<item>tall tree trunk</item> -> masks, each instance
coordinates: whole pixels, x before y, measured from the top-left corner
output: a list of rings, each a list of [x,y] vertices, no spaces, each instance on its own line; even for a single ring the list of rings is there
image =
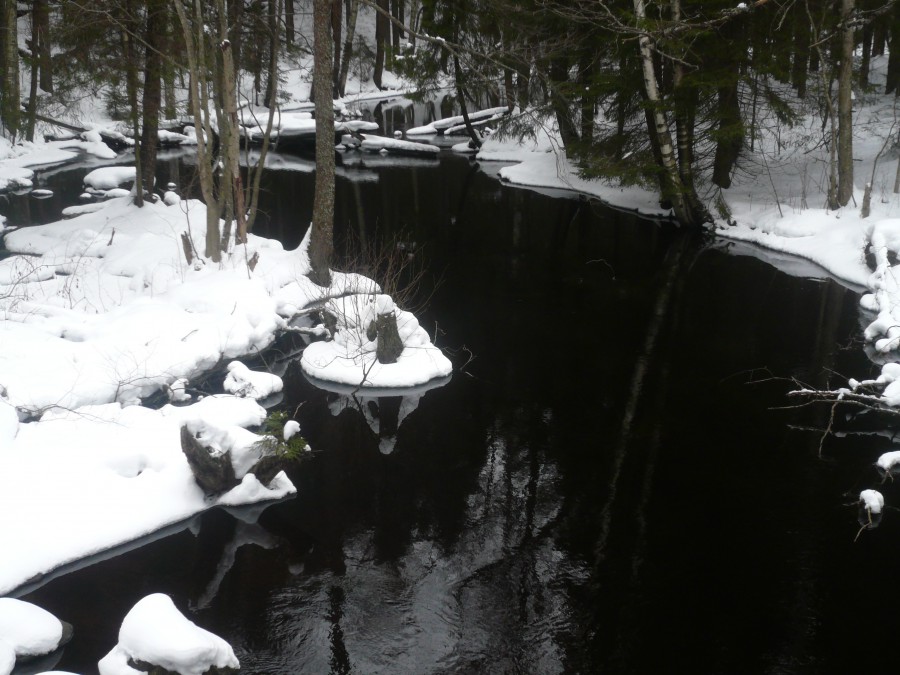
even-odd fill
[[[649,34],[643,33],[639,36],[638,43],[644,90],[649,107],[652,124],[651,134],[655,136],[658,143],[662,190],[661,198],[670,200],[676,219],[687,226],[699,224],[687,201],[678,170],[671,134],[663,109],[656,73],[653,62],[653,51]],[[644,0],[633,0],[634,12],[639,26],[645,23],[647,18]]]
[[[894,8],[891,14],[890,25],[890,45],[889,56],[886,80],[885,93],[895,93],[895,95],[900,95],[900,2]]]
[[[390,29],[388,20],[386,16],[383,12],[389,11],[388,4],[388,0],[377,0],[378,9],[382,10],[376,12],[375,40],[376,46],[375,62],[373,76],[373,82],[380,90],[382,87],[382,78],[385,65],[385,45],[389,37]]]
[[[337,98],[342,95],[340,91],[341,51],[342,43],[342,18],[343,13],[342,0],[332,0],[332,15],[331,19],[332,23],[333,53],[333,65],[331,74],[332,88],[332,99]]]
[[[719,122],[718,126],[712,179],[713,183],[722,188],[728,188],[731,184],[731,173],[737,161],[743,142],[744,133],[738,97],[738,83],[736,75],[734,80],[719,88],[717,114]]]
[[[143,207],[143,181],[140,136],[140,113],[138,105],[138,67],[137,54],[134,44],[133,36],[137,34],[135,22],[130,17],[135,16],[133,4],[129,3],[125,8],[126,17],[123,21],[123,28],[121,37],[123,52],[127,95],[128,99],[133,136],[135,140],[135,165],[136,173],[134,202],[138,207]]]
[[[356,26],[359,8],[359,0],[351,0],[347,16],[347,25],[344,46],[342,52],[338,89],[339,96],[344,96],[346,92],[346,85],[353,48],[353,42],[355,38]]]
[[[858,78],[860,87],[864,88],[868,87],[868,81],[870,69],[872,45],[874,29],[871,23],[864,26],[861,32],[861,60]]]
[[[889,22],[884,20],[882,20],[875,23],[873,33],[872,57],[878,57],[883,56],[885,51]]]
[[[49,93],[53,91],[52,65],[50,35],[50,18],[47,0],[34,0],[32,12],[32,39],[37,53],[35,55],[40,74],[40,90]]]
[[[563,93],[565,86],[568,82],[568,74],[569,66],[568,59],[563,56],[558,56],[551,59],[549,66],[549,77],[551,85],[550,102],[558,123],[561,139],[565,148],[571,150],[578,146],[579,137],[577,128],[572,118],[572,109]]]
[[[333,65],[331,23],[331,0],[314,0],[314,70],[316,133],[316,171],[312,229],[309,248],[310,268],[309,278],[319,286],[328,287],[331,281],[330,267],[333,247],[334,198],[335,188],[334,109],[331,95],[332,83],[331,76]]]
[[[202,195],[207,208],[205,246],[205,256],[216,262],[221,260],[218,205],[215,196],[215,188],[211,142],[212,138],[207,106],[200,103],[207,100],[208,90],[206,76],[205,36],[202,19],[199,15],[199,6],[195,4],[194,23],[189,20],[181,2],[175,2],[174,6],[181,26],[189,65],[190,75],[189,83],[190,91],[191,109],[198,138],[198,174]],[[196,37],[192,31],[192,24],[197,31]]]
[[[841,60],[838,83],[838,201],[841,206],[847,205],[853,193],[853,172],[852,113],[852,68],[855,37],[851,22],[854,9],[854,0],[842,0],[841,6],[842,20]]]
[[[36,121],[39,76],[38,71],[39,69],[35,43],[33,43],[32,57],[30,67],[30,84],[26,124],[25,139],[33,143]]]
[[[295,40],[294,0],[286,0],[284,4],[285,22],[285,41],[287,46],[290,47],[294,44]]]
[[[793,15],[794,38],[793,43],[793,55],[791,81],[797,92],[798,97],[804,98],[806,94],[807,82],[807,76],[809,69],[810,50],[809,46],[810,38],[810,27],[807,19],[800,10],[795,8]]]
[[[140,139],[140,152],[142,187],[151,198],[154,188],[158,138],[159,114],[161,103],[162,51],[165,47],[166,17],[167,9],[165,0],[147,0],[145,68],[144,75],[143,104],[143,121]]]
[[[395,21],[391,23],[391,30],[392,36],[391,41],[394,54],[398,54],[400,49],[400,42],[403,35],[403,31],[401,26],[403,23],[403,9],[402,0],[390,0],[390,9],[392,17]]]
[[[272,58],[273,53],[277,55],[277,51],[279,24],[278,19],[279,15],[278,0],[268,0],[267,7],[268,46],[267,53],[269,66],[274,63],[277,67],[273,70],[271,67],[267,68],[267,81],[265,103],[266,107],[271,108],[277,105],[278,78],[277,59]]]
[[[2,133],[14,141],[20,130],[20,105],[18,53],[17,10],[16,0],[0,0],[0,43],[0,54],[2,54],[2,67],[0,73],[3,77],[3,85],[0,89],[0,118],[2,118]]]
[[[457,53],[453,53],[452,57],[454,66],[454,77],[459,104],[465,127],[470,138],[473,148],[480,148],[482,144],[478,135],[472,125],[468,113],[465,93],[462,82],[463,77]]]

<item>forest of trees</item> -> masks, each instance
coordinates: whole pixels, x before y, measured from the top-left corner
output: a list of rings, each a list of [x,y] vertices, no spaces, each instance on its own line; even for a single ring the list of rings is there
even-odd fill
[[[92,3],[0,0],[0,113],[4,137],[32,139],[41,113],[61,117],[73,96],[102,95],[111,116],[128,121],[137,140],[136,159],[146,190],[151,192],[158,120],[194,115],[198,128],[209,127],[209,106],[224,120],[238,103],[233,73],[252,83],[252,103],[277,106],[279,77],[301,56],[313,54],[313,8],[329,48],[317,52],[319,72],[330,74],[329,83],[315,82],[314,95],[342,96],[352,67],[381,87],[385,68],[414,80],[424,95],[438,87],[449,87],[463,112],[472,107],[504,104],[523,113],[512,117],[505,132],[527,136],[539,124],[553,123],[568,154],[588,176],[613,176],[622,181],[653,184],[679,221],[691,225],[729,216],[716,191],[729,188],[745,148],[753,149],[760,126],[790,123],[803,112],[816,109],[822,120],[822,141],[829,150],[828,204],[834,208],[847,204],[853,189],[852,94],[868,90],[872,58],[889,54],[886,92],[900,93],[900,46],[900,3],[895,0],[816,0],[735,2],[558,0],[235,0],[96,0]],[[225,166],[235,166],[230,179],[215,183],[234,190],[216,213],[236,219],[241,232],[246,205],[235,158],[236,136],[222,144]],[[209,156],[205,166],[218,166],[222,158]],[[470,127],[473,143],[479,143],[478,131]]]

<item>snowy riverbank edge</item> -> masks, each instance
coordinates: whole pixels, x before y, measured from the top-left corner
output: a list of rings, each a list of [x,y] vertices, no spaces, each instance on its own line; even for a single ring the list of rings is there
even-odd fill
[[[450,374],[450,365],[412,315],[400,313],[401,334],[410,350],[394,367],[371,368],[375,344],[352,331],[374,310],[388,311],[394,306],[373,281],[357,275],[334,273],[331,288],[318,288],[306,278],[309,262],[304,248],[286,252],[279,242],[257,237],[225,254],[222,264],[186,261],[181,237],[184,232],[198,245],[204,240],[205,206],[195,201],[172,198],[138,209],[125,197],[109,201],[101,210],[71,219],[7,232],[4,244],[16,255],[0,260],[0,493],[0,546],[9,553],[0,569],[0,596],[64,565],[133,540],[218,505],[239,505],[283,498],[295,489],[283,473],[266,487],[248,473],[241,484],[218,498],[206,498],[196,483],[181,450],[180,429],[186,423],[215,428],[220,448],[231,450],[234,462],[250,466],[250,450],[259,437],[247,429],[262,423],[267,412],[252,399],[226,395],[208,397],[190,405],[151,410],[138,403],[156,391],[196,377],[229,360],[265,349],[302,309],[317,303],[354,308],[337,318],[345,337],[315,351],[322,367],[302,361],[303,369],[323,379],[339,363],[340,378],[379,387],[412,385]]]

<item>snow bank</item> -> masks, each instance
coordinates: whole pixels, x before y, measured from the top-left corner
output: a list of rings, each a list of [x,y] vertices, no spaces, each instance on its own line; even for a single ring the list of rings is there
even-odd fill
[[[0,493],[4,508],[0,509],[0,547],[17,551],[0,565],[0,593],[8,592],[37,575],[140,537],[220,503],[234,504],[281,498],[295,491],[287,479],[244,495],[246,502],[228,492],[220,500],[208,501],[195,481],[180,446],[180,429],[183,424],[201,425],[216,432],[222,450],[231,452],[237,469],[245,471],[258,457],[252,446],[260,438],[242,427],[261,424],[266,412],[252,400],[218,395],[186,407],[167,406],[159,410],[116,404],[84,406],[75,411],[57,410],[45,412],[40,422],[21,424],[13,442],[0,450]]]
[[[170,391],[175,400],[186,398],[185,383],[221,363],[265,349],[301,308],[328,302],[335,312],[375,296],[378,286],[360,275],[334,273],[331,288],[319,288],[308,279],[308,235],[300,249],[286,252],[280,243],[250,235],[247,245],[225,253],[221,264],[185,261],[181,240],[184,233],[201,247],[205,233],[205,209],[198,201],[182,200],[169,207],[160,201],[138,209],[126,198],[112,201],[103,211],[7,233],[4,242],[16,254],[0,261],[0,445],[0,550],[17,552],[0,564],[0,595],[58,567],[127,542],[219,504],[233,505],[282,497],[295,489],[282,473],[267,488],[245,472],[259,458],[258,437],[245,428],[261,424],[266,412],[253,400],[231,396],[208,397],[192,405],[151,410],[133,404],[158,391]],[[332,346],[311,344],[308,370],[318,378],[407,386],[449,373],[450,365],[412,315],[396,309],[406,348],[398,364],[372,368],[372,342],[354,342],[351,329],[366,317],[341,318],[336,347],[340,365],[322,367]],[[244,481],[218,500],[208,501],[196,484],[180,447],[180,428],[184,423],[201,430],[223,451],[231,452],[237,476]],[[258,396],[277,389],[279,380],[236,364],[228,372],[235,389],[250,385]],[[252,271],[246,262],[256,255],[258,262]],[[394,303],[379,299],[382,310]]]
[[[141,672],[128,665],[128,660],[160,666],[166,670],[184,675],[201,675],[212,667],[238,669],[240,665],[231,647],[221,638],[199,627],[181,614],[167,594],[152,594],[139,601],[124,618],[119,633],[119,643],[98,664],[100,675],[134,675]]]

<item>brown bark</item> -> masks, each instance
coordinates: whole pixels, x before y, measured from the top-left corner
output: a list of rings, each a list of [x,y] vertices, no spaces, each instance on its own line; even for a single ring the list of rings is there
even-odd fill
[[[333,246],[333,232],[335,177],[334,119],[331,73],[333,65],[331,23],[331,0],[314,0],[314,69],[316,136],[316,171],[312,229],[309,248],[310,268],[309,278],[316,284],[324,287],[330,285],[331,279],[330,268]]]

